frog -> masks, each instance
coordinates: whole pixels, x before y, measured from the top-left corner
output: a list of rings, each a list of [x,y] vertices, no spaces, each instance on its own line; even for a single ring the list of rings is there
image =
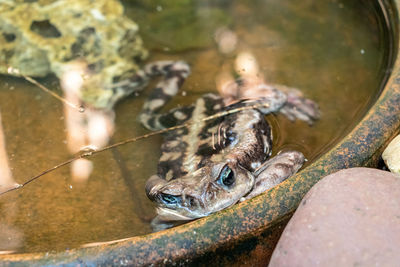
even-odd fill
[[[160,112],[166,103],[175,95],[190,72],[189,66],[183,62],[169,62],[165,61],[148,66],[153,72],[166,77],[154,89],[145,103],[139,116],[140,121],[148,130],[158,131],[186,123],[186,127],[179,127],[165,133],[156,174],[152,175],[146,182],[145,189],[148,198],[155,203],[157,216],[150,222],[154,231],[162,230],[181,223],[204,217],[256,196],[277,185],[297,172],[303,165],[306,160],[302,153],[294,150],[282,151],[272,158],[272,128],[264,116],[279,112],[291,120],[300,119],[311,125],[320,117],[319,106],[313,101],[304,97],[298,89],[279,85],[269,85],[265,83],[252,84],[242,79],[236,80],[231,86],[229,102],[224,101],[224,96],[212,93],[205,94],[197,99],[193,104],[172,109],[166,112]],[[247,92],[252,91],[251,97]]]

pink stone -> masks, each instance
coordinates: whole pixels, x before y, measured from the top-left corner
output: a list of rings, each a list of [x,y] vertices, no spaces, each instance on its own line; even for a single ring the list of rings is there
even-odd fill
[[[354,168],[337,172],[324,178],[313,187],[305,196],[283,233],[272,256],[269,266],[400,266],[400,176],[380,170],[365,168]]]

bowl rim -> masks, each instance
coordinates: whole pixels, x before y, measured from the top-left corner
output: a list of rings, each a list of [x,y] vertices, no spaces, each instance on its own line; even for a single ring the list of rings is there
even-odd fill
[[[279,185],[252,199],[238,204],[228,209],[180,226],[154,233],[107,242],[91,247],[77,248],[62,252],[51,253],[47,252],[14,254],[0,255],[0,261],[5,262],[32,265],[77,264],[109,264],[113,265],[136,264],[140,265],[149,264],[163,264],[184,261],[190,257],[202,255],[219,247],[248,237],[253,234],[258,234],[275,225],[289,216],[296,208],[307,191],[322,177],[339,170],[359,166],[371,166],[375,164],[382,151],[399,130],[400,126],[400,57],[396,54],[399,46],[398,33],[398,11],[400,0],[377,0],[387,13],[389,27],[392,27],[395,49],[393,57],[394,61],[392,71],[379,97],[355,128],[332,148],[300,172]]]

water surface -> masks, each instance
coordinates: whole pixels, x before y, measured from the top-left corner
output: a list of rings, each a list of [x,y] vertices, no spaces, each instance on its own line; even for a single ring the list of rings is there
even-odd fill
[[[301,6],[295,0],[249,0],[245,1],[215,1],[207,6],[207,1],[191,9],[134,1],[124,1],[126,13],[140,25],[145,44],[150,50],[149,62],[163,59],[188,61],[192,68],[192,74],[185,83],[180,94],[170,103],[169,107],[188,104],[204,93],[215,92],[221,75],[240,76],[241,70],[234,72],[234,62],[240,54],[246,53],[254,56],[266,81],[299,88],[308,97],[316,101],[321,107],[321,120],[311,127],[302,122],[290,122],[281,115],[267,117],[274,128],[274,153],[284,148],[294,148],[303,152],[311,162],[330,148],[356,124],[376,98],[387,74],[389,37],[385,35],[380,12],[373,9],[377,5],[360,1],[302,1]],[[156,172],[162,137],[157,136],[101,153],[90,158],[94,165],[94,171],[85,183],[76,183],[71,179],[69,167],[61,168],[44,176],[20,190],[0,196],[0,250],[14,252],[58,251],[78,247],[89,243],[109,241],[152,232],[147,221],[155,215],[154,207],[144,194],[144,185],[147,178]],[[0,108],[8,158],[13,178],[21,184],[30,177],[71,157],[66,147],[66,134],[62,103],[22,79],[0,76]],[[133,96],[120,102],[116,107],[116,131],[111,140],[115,142],[147,133],[138,123],[136,117],[148,91],[137,97]],[[237,43],[233,50],[223,53],[215,40],[216,32],[221,29],[230,31],[237,37]],[[39,81],[61,94],[57,79],[52,76]]]

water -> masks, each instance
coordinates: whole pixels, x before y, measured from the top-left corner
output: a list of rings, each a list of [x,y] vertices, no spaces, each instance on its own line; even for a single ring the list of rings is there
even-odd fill
[[[169,107],[190,103],[203,93],[214,92],[220,78],[232,72],[234,62],[238,55],[245,52],[254,56],[266,81],[300,88],[304,94],[318,103],[321,109],[322,118],[312,128],[302,122],[290,122],[281,115],[267,117],[274,128],[274,153],[284,148],[294,148],[302,151],[311,162],[330,148],[356,124],[376,98],[389,69],[389,37],[385,33],[381,14],[375,10],[377,3],[357,1],[302,1],[301,6],[294,0],[243,1],[222,1],[207,5],[206,1],[195,9],[201,11],[192,13],[204,23],[188,27],[187,8],[177,8],[137,1],[124,2],[127,15],[140,24],[145,43],[150,50],[149,62],[163,59],[178,60],[185,59],[192,67],[192,74],[185,83],[180,94],[170,103]],[[155,214],[153,204],[145,197],[144,186],[146,179],[156,171],[162,137],[158,136],[122,146],[114,150],[101,153],[90,158],[95,167],[89,179],[81,184],[71,180],[70,166],[61,168],[42,177],[38,180],[19,190],[0,196],[0,249],[3,253],[51,251],[57,251],[78,247],[90,243],[107,241],[145,234],[151,232],[148,222]],[[8,158],[13,178],[21,184],[30,177],[71,157],[66,147],[65,127],[62,103],[22,79],[0,76],[0,108]],[[137,122],[136,116],[146,96],[145,93],[137,97],[132,96],[120,102],[116,107],[116,130],[111,142],[115,142],[147,133]],[[233,50],[229,46],[219,49],[214,40],[215,32],[221,27],[236,36],[237,44],[232,52],[225,54],[220,49]],[[61,94],[58,82],[53,76],[39,81]],[[168,23],[180,31],[168,32]]]

